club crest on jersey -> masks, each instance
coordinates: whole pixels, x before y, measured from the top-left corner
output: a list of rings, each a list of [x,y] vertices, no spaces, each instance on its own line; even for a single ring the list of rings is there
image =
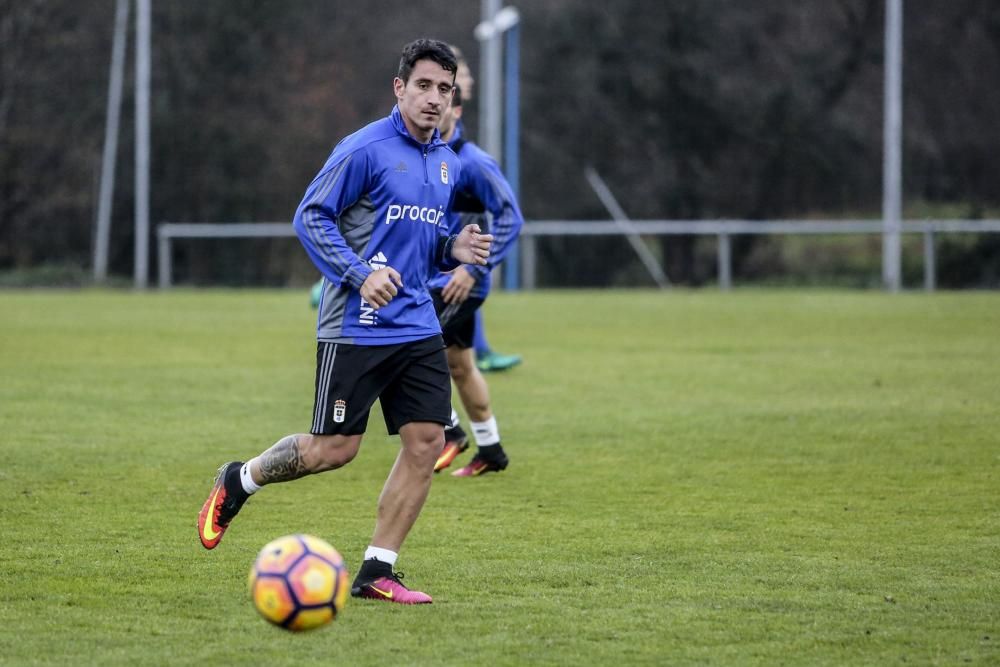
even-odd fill
[[[441,169],[441,182],[444,184],[448,184],[449,181],[448,176],[448,166],[446,162],[442,161],[440,171]]]
[[[335,401],[333,412],[333,420],[337,423],[342,423],[345,421],[346,411],[346,401],[339,399]]]

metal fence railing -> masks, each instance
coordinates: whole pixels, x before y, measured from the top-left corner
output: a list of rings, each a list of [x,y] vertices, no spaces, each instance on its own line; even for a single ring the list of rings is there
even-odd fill
[[[717,236],[718,284],[721,289],[729,289],[732,285],[731,239],[738,235],[839,235],[846,234],[879,235],[884,232],[881,220],[791,220],[769,221],[733,220],[642,220],[629,222],[629,232],[645,236],[678,235]],[[171,288],[173,276],[172,244],[175,239],[232,238],[270,238],[295,237],[291,223],[165,223],[158,226],[159,288]],[[626,233],[617,221],[570,220],[526,221],[519,239],[521,284],[524,289],[534,289],[537,283],[537,240],[542,237],[565,236],[620,236]],[[902,234],[923,234],[924,287],[928,290],[936,289],[936,262],[935,235],[945,233],[1000,233],[1000,219],[982,220],[940,220],[904,220]]]
[[[882,235],[883,227],[881,220],[792,220],[770,221],[735,220],[634,220],[629,222],[629,231],[644,235],[685,235],[714,236],[718,237],[717,256],[718,285],[722,289],[730,289],[732,284],[731,238],[738,235],[832,235],[849,234]],[[537,272],[537,238],[551,236],[619,236],[626,233],[618,221],[559,220],[531,222],[524,225],[519,239],[520,245],[522,286],[526,289],[535,289]],[[935,235],[941,233],[1000,233],[1000,220],[908,220],[902,224],[902,234],[923,234],[924,285],[927,290],[936,289],[936,262]]]

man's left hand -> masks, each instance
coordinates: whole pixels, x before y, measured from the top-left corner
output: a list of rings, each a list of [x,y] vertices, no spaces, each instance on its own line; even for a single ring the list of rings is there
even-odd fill
[[[452,257],[463,264],[486,265],[493,237],[491,234],[482,234],[479,225],[471,224],[464,227],[457,237],[452,247]]]
[[[464,266],[460,266],[452,272],[451,277],[449,281],[442,290],[442,298],[445,303],[462,303],[466,300],[477,281]]]

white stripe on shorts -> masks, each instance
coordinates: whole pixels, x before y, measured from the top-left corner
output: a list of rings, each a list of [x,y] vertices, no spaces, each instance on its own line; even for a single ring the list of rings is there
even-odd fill
[[[328,392],[332,374],[333,365],[336,357],[337,344],[325,343],[322,361],[320,365],[319,379],[317,383],[316,396],[314,404],[314,419],[311,430],[312,433],[320,433],[323,425],[328,403]]]
[[[442,325],[448,324],[452,318],[456,315],[462,303],[454,302],[446,306],[439,317],[439,319]]]

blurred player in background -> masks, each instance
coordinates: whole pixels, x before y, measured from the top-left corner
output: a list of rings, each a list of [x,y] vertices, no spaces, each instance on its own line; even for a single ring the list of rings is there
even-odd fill
[[[523,358],[519,355],[505,354],[493,351],[487,340],[482,309],[477,309],[475,313],[474,347],[476,358],[476,363],[479,369],[484,372],[500,371],[509,369],[521,363]],[[460,49],[452,45],[453,50],[458,60],[458,70],[456,76],[456,84],[462,92],[462,99],[466,102],[473,100],[475,80],[472,75],[471,70]],[[457,125],[458,136],[466,136],[464,125],[459,118]]]
[[[509,462],[501,443],[496,419],[492,412],[488,387],[474,357],[473,338],[476,326],[475,315],[489,294],[492,270],[499,265],[515,242],[523,224],[523,218],[512,190],[493,158],[462,136],[460,125],[463,91],[458,85],[450,108],[443,112],[440,128],[441,136],[458,155],[462,162],[462,174],[456,186],[456,196],[448,214],[449,228],[453,231],[473,223],[493,235],[490,258],[485,266],[462,266],[433,278],[429,284],[442,327],[450,372],[470,422],[478,451],[468,464],[453,472],[453,476],[466,477],[504,470]],[[457,413],[452,409],[452,424],[445,432],[445,446],[435,465],[436,472],[448,467],[456,456],[468,448],[468,437],[460,425]]]
[[[319,307],[315,402],[310,433],[289,435],[246,463],[235,461],[222,465],[198,519],[199,538],[206,549],[214,549],[248,497],[266,485],[339,468],[350,462],[358,452],[373,403],[379,398],[389,434],[399,434],[402,446],[379,497],[375,530],[351,590],[352,595],[406,604],[430,603],[430,595],[408,589],[393,570],[398,553],[427,497],[435,464],[444,444],[444,426],[451,423],[449,370],[438,320],[425,283],[436,270],[454,269],[462,263],[486,265],[491,237],[473,224],[450,236],[444,223],[462,173],[458,157],[441,139],[438,126],[451,103],[457,66],[453,51],[445,43],[420,39],[404,47],[393,89],[398,102],[389,117],[376,121],[341,141],[308,189],[294,217],[294,227],[311,260],[325,276]]]

